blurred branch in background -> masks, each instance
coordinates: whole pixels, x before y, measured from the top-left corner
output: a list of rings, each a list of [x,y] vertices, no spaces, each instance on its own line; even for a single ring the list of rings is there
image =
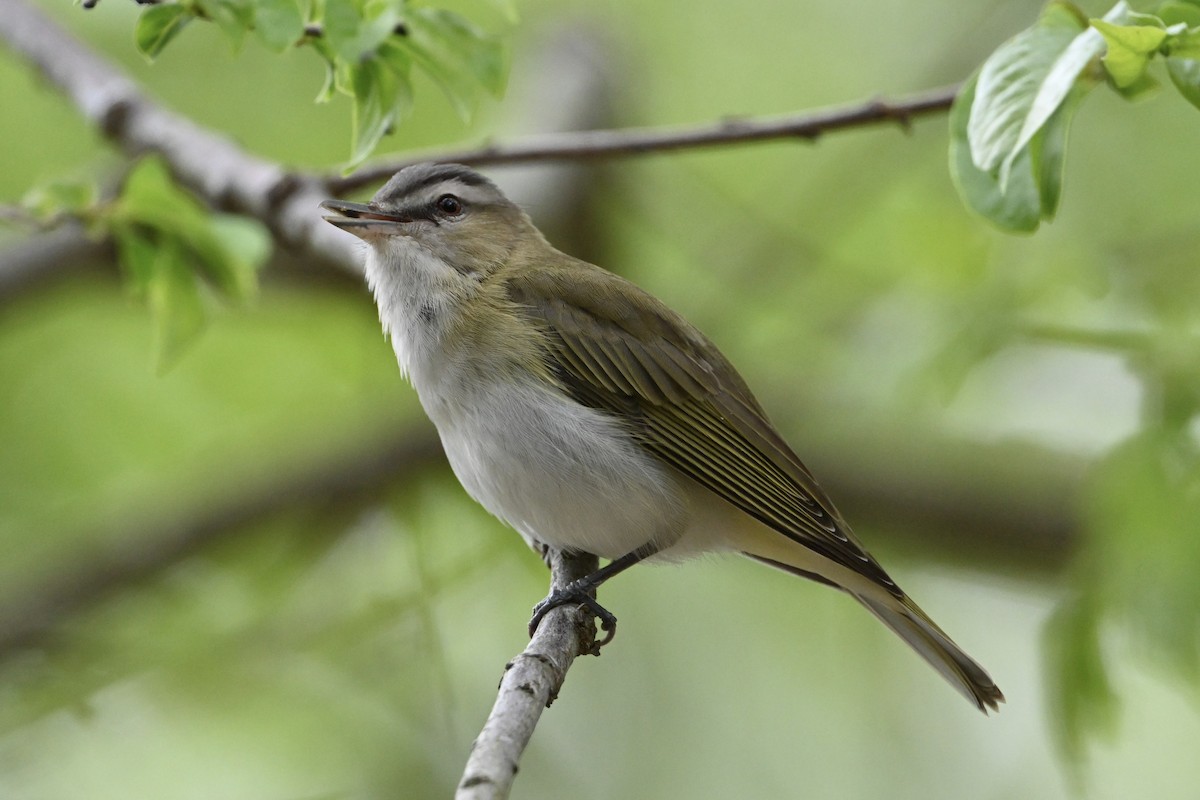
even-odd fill
[[[227,498],[227,503],[204,509],[182,508],[177,519],[140,524],[141,531],[121,537],[119,544],[61,571],[51,583],[41,586],[0,611],[0,658],[11,656],[24,648],[42,645],[53,635],[53,629],[115,594],[161,574],[223,538],[289,510],[309,507],[364,506],[375,500],[384,488],[398,484],[443,460],[437,438],[407,432],[391,440],[377,441],[339,456],[331,455],[311,468],[297,473],[281,473],[262,486],[247,487],[242,494]],[[90,539],[109,542],[114,538],[97,531]]]
[[[1000,447],[981,452],[978,446],[922,438],[920,442],[895,443],[881,430],[858,429],[859,441],[813,441],[808,448],[833,489],[856,519],[884,524],[931,557],[950,558],[982,571],[1011,568],[1042,570],[1060,570],[1077,544],[1080,523],[1073,501],[1083,467],[1075,460],[1025,447]],[[445,461],[434,433],[404,431],[330,457],[308,470],[278,475],[276,480],[233,494],[199,514],[182,508],[180,518],[149,524],[115,548],[87,559],[0,612],[0,658],[44,642],[56,627],[119,590],[161,573],[214,542],[255,522],[307,504],[364,505],[384,487],[397,485]],[[983,486],[975,478],[980,473],[995,478]],[[860,458],[848,463],[843,453],[855,452]],[[98,531],[89,540],[112,540]]]
[[[88,237],[79,224],[67,224],[50,231],[36,233],[9,246],[0,253],[0,303],[6,302],[23,292],[44,284],[48,280],[73,274],[99,263],[111,263],[114,253],[110,243],[96,241]]]

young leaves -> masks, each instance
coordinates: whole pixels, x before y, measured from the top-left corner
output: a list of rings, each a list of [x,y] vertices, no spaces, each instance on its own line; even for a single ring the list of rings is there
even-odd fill
[[[205,19],[217,24],[237,50],[250,30],[268,48],[279,53],[296,46],[309,45],[327,62],[327,80],[317,99],[325,102],[337,91],[352,99],[352,145],[348,170],[363,161],[409,110],[412,104],[411,72],[415,64],[438,84],[464,120],[470,118],[482,90],[498,96],[504,91],[507,67],[506,48],[500,38],[478,28],[461,15],[444,9],[419,6],[406,0],[313,0],[302,7],[300,0],[169,0],[146,7],[138,21],[134,37],[139,50],[152,61],[192,19]],[[516,17],[509,0],[495,0],[499,11],[511,22]]]
[[[1053,219],[1060,195],[1065,138],[1071,116],[1088,85],[1079,79],[1090,62],[1103,51],[1103,38],[1087,27],[1083,17],[1067,4],[1055,1],[1044,11],[1037,24],[1005,43],[990,57],[957,98],[951,121],[951,169],[961,195],[971,208],[1007,231],[1034,231],[1043,219]]]
[[[1102,62],[1117,89],[1126,89],[1136,84],[1143,75],[1151,57],[1163,43],[1167,35],[1166,28],[1152,24],[1119,25],[1103,20],[1092,20],[1090,25],[1103,36],[1107,50]]]
[[[506,58],[504,48],[498,39],[486,34],[458,15],[443,9],[414,9],[407,19],[408,35],[398,42],[428,74],[436,80],[464,120],[470,117],[480,86],[498,97],[504,92],[506,77]]]
[[[201,287],[208,285],[219,294],[240,302],[253,296],[257,289],[257,271],[270,251],[268,236],[258,225],[239,217],[211,213],[174,185],[168,173],[157,159],[149,158],[140,162],[127,177],[120,194],[103,218],[116,243],[119,260],[136,293],[148,301],[155,319],[157,361],[161,369],[170,365],[203,328],[206,316]]]
[[[31,217],[42,225],[52,226],[67,218],[73,218],[88,223],[95,216],[99,193],[96,186],[92,181],[80,180],[64,180],[60,179],[33,188],[21,199],[21,206],[28,211]]]
[[[1167,0],[1156,15],[1135,13],[1121,0],[1101,19],[1087,19],[1077,7],[1064,0],[1051,1],[1035,25],[1015,36],[994,52],[960,93],[951,116],[951,169],[957,188],[968,206],[1003,229],[1028,233],[1055,215],[1060,198],[1067,129],[1081,98],[1104,78],[1121,95],[1133,98],[1157,84],[1146,71],[1154,55],[1166,55],[1172,81],[1189,102],[1200,104],[1200,1]]]
[[[264,46],[277,53],[282,53],[300,41],[304,33],[304,20],[297,0],[256,0],[254,7],[254,33]]]
[[[415,8],[389,0],[327,0],[324,19],[326,35],[312,44],[327,60],[331,80],[321,94],[325,100],[334,89],[353,98],[352,152],[347,171],[362,162],[407,111],[412,102],[411,71],[416,64],[438,84],[464,120],[469,118],[483,89],[499,97],[504,88],[508,60],[501,39],[479,29],[458,14],[443,9]]]
[[[135,27],[135,43],[139,51],[149,60],[154,60],[162,50],[195,16],[189,9],[180,4],[162,4],[147,7],[139,17]]]

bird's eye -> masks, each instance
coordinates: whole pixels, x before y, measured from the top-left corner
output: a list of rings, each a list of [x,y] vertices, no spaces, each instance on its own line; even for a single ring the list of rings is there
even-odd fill
[[[437,209],[444,214],[450,216],[454,216],[460,214],[463,209],[462,202],[454,195],[447,194],[438,198],[436,202]]]

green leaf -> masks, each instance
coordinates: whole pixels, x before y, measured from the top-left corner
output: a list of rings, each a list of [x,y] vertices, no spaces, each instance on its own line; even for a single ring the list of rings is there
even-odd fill
[[[247,0],[190,0],[198,6],[205,16],[216,24],[226,36],[235,52],[239,51],[243,43],[247,30],[254,26],[255,10]]]
[[[1200,4],[1175,0],[1168,0],[1155,9],[1155,15],[1161,19],[1168,26],[1182,23],[1191,29],[1200,25]]]
[[[154,228],[169,229],[179,225],[189,224],[204,213],[198,204],[175,186],[168,170],[156,156],[140,160],[126,176],[114,215],[123,221],[138,222]]]
[[[144,297],[148,293],[154,271],[158,248],[144,228],[130,224],[114,224],[111,229],[116,245],[118,262],[137,296]]]
[[[1161,27],[1150,25],[1119,25],[1097,19],[1090,23],[1104,38],[1107,48],[1103,61],[1105,67],[1117,88],[1131,87],[1144,73],[1150,57],[1166,39],[1168,33]]]
[[[156,244],[148,287],[148,297],[155,324],[155,341],[156,361],[160,374],[174,364],[187,347],[194,342],[206,324],[206,315],[195,274],[187,262],[185,248],[181,240],[169,235],[160,238]]]
[[[1083,489],[1084,519],[1091,544],[1088,554],[1100,572],[1098,580],[1103,582],[1106,604],[1128,624],[1138,653],[1158,656],[1184,679],[1194,681],[1200,674],[1200,592],[1200,537],[1196,536],[1195,521],[1200,515],[1200,454],[1185,430],[1195,408],[1194,363],[1180,386],[1186,412],[1144,430],[1112,450],[1093,468]],[[1176,390],[1169,379],[1164,383],[1168,395]],[[1174,402],[1167,396],[1166,406]]]
[[[957,98],[951,111],[950,167],[952,178],[962,198],[971,209],[1002,229],[1017,232],[1030,232],[1036,230],[1042,218],[1043,197],[1034,181],[1033,159],[1029,148],[1023,148],[1013,162],[1007,184],[1002,188],[998,176],[979,167],[971,151],[970,137],[968,131],[970,114],[976,91],[978,73],[966,83]]]
[[[258,291],[258,272],[269,256],[272,248],[271,238],[262,225],[247,218],[228,214],[214,214],[210,222],[210,228],[214,241],[219,244],[220,254],[218,260],[214,262],[214,275],[225,292],[234,299],[241,301],[251,299]]]
[[[265,259],[269,248],[264,244],[266,234],[259,228],[256,235],[247,226],[258,228],[257,224],[241,221],[234,223],[230,217],[214,215],[176,187],[166,169],[157,159],[149,158],[141,161],[128,176],[113,216],[116,223],[122,225],[138,225],[181,243],[189,255],[223,293],[235,299],[245,299],[255,292],[255,273]],[[258,236],[258,241],[250,241],[251,236]]]
[[[351,169],[367,158],[394,121],[396,112],[396,89],[397,81],[394,73],[378,60],[369,60],[350,68],[354,100],[352,115],[352,149],[350,162],[346,168]]]
[[[1165,54],[1170,57],[1188,59],[1200,59],[1200,28],[1188,29],[1173,35],[1169,35],[1164,48]]]
[[[368,55],[373,55],[378,47],[392,35],[401,21],[400,4],[394,0],[366,0],[362,10],[362,20],[354,43],[358,50],[356,58],[362,58]]]
[[[359,54],[351,45],[358,32],[362,17],[356,5],[346,0],[332,0],[324,4],[323,13],[318,18],[323,27],[324,35],[319,41],[322,46],[329,49],[327,55],[331,60],[336,57],[355,62]],[[348,52],[349,58],[345,57]]]
[[[411,112],[413,104],[413,90],[410,78],[412,67],[412,59],[408,52],[398,45],[394,38],[385,42],[377,49],[377,57],[392,73],[395,79],[394,102],[397,120],[401,119]]]
[[[1088,87],[1078,86],[1064,98],[1055,112],[1011,162],[1007,182],[1002,182],[998,175],[979,170],[969,152],[966,107],[970,104],[975,86],[973,78],[960,94],[951,113],[951,172],[958,190],[970,208],[1003,229],[1016,232],[1032,232],[1044,221],[1054,219],[1061,198],[1065,169],[1065,153],[1070,123]]]
[[[1048,221],[1054,218],[1060,201],[1065,173],[1065,154],[1069,128],[1075,112],[1087,89],[1077,87],[1062,103],[1030,143],[1031,164],[1040,199],[1040,215],[1042,219]]]
[[[304,20],[297,0],[257,0],[254,10],[254,20],[255,36],[269,49],[276,52],[283,52],[297,43],[304,34]]]
[[[1200,109],[1200,60],[1191,59],[1167,58],[1167,65],[1168,74],[1172,82],[1184,98],[1194,106]]]
[[[1059,748],[1070,762],[1079,762],[1084,754],[1084,745],[1090,733],[1111,734],[1116,727],[1117,697],[1112,688],[1103,656],[1100,640],[1101,610],[1097,601],[1088,594],[1064,602],[1049,619],[1042,635],[1047,661],[1047,676],[1049,700],[1054,711],[1050,716],[1056,724],[1054,730]]]
[[[93,182],[80,180],[55,180],[31,189],[21,200],[21,205],[42,222],[47,222],[63,215],[78,217],[83,216],[96,205],[99,191]]]
[[[969,110],[967,134],[974,163],[980,170],[998,175],[1003,189],[1021,154],[1073,89],[1087,64],[1102,51],[1103,41],[1099,35],[1087,30],[1073,9],[1061,3],[1051,3],[1036,24],[1002,45],[985,63],[979,73],[974,102]]]
[[[138,18],[135,28],[135,42],[138,49],[149,61],[156,58],[169,41],[177,35],[194,16],[190,10],[177,3],[166,3],[147,7]]]
[[[411,12],[405,21],[408,33],[398,41],[411,52],[416,62],[438,83],[464,120],[470,119],[476,99],[478,85],[499,97],[504,91],[507,73],[505,48],[499,38],[483,32],[461,16],[443,9],[422,8]]]
[[[1147,72],[1142,72],[1133,82],[1125,86],[1114,86],[1114,89],[1124,98],[1132,101],[1140,99],[1156,91],[1160,85],[1159,81],[1153,76]]]
[[[381,43],[391,36],[401,21],[400,4],[397,0],[366,0],[362,2],[339,1],[326,4],[324,21],[325,37],[337,58],[350,65],[355,65],[373,55]]]
[[[324,103],[328,103],[333,97],[337,86],[336,77],[336,66],[334,61],[325,61],[325,76],[322,86],[314,100],[317,104]]]

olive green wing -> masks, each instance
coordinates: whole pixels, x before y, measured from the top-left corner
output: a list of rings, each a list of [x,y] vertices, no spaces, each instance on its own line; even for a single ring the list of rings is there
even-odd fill
[[[551,375],[580,403],[621,416],[644,447],[689,477],[778,532],[898,593],[893,582],[857,541],[805,466],[777,433],[745,383],[716,347],[686,321],[632,283],[583,262],[573,262],[567,269],[524,271],[506,281],[508,298],[546,333],[546,362]],[[642,302],[630,303],[631,293]]]

